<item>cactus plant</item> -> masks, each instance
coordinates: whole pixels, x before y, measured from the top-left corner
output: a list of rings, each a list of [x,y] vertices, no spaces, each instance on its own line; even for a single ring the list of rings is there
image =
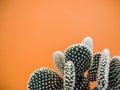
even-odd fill
[[[101,52],[98,52],[93,55],[93,59],[90,67],[88,71],[88,77],[89,81],[96,81],[98,68],[99,68],[99,64],[101,56]]]
[[[46,68],[41,68],[37,70],[32,73],[30,78],[28,82],[28,89],[31,90],[61,90],[63,87],[63,79],[54,71],[50,69]]]
[[[90,90],[90,86],[89,83],[90,83],[88,79],[89,78],[84,77],[83,75],[81,76],[82,75],[77,75],[75,81],[75,88],[72,90]]]
[[[93,50],[93,41],[91,37],[87,37],[83,39],[81,43],[84,45],[85,45],[90,49],[91,49],[92,52]]]
[[[65,50],[65,62],[70,61],[72,61],[73,62],[75,66],[75,70],[76,74],[84,74],[85,70],[86,72],[90,66],[92,57],[92,53],[91,50],[84,45],[82,44],[75,44],[73,45],[72,45]]]
[[[64,75],[64,90],[73,90],[75,85],[75,69],[74,64],[70,61],[69,61],[65,64]]]
[[[53,56],[54,64],[61,73],[63,76],[64,74],[64,70],[65,64],[64,55],[61,51],[57,51],[53,53]]]
[[[111,61],[110,63],[110,67],[109,78],[109,88],[115,90],[119,90],[120,88],[120,56],[114,56]]]
[[[102,90],[106,90],[108,87],[108,80],[109,66],[110,61],[109,50],[108,49],[104,49],[102,53],[101,58],[99,65],[98,71],[97,78],[98,89]]]
[[[93,45],[92,38],[88,37],[87,37],[80,43],[79,43],[71,45],[66,49],[65,50],[63,54],[61,51],[55,51],[57,52],[53,53],[53,57],[54,63],[55,65],[63,76],[62,78],[61,76],[51,69],[47,68],[41,68],[33,72],[30,77],[28,83],[28,89],[31,90],[90,90],[90,85],[89,85],[91,81],[95,81],[97,82],[97,86],[91,90],[120,90],[120,57],[116,56],[112,58],[111,63],[110,60],[109,50],[105,49],[101,52],[100,52],[93,54]],[[86,78],[84,75],[84,74],[87,70],[88,74]]]

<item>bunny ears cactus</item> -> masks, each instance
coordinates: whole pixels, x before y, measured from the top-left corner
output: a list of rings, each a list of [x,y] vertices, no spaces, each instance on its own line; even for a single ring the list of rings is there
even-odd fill
[[[53,53],[53,60],[54,64],[58,70],[59,70],[63,77],[59,77],[61,76],[53,70],[48,68],[41,68],[37,70],[34,71],[31,75],[28,81],[28,90],[90,90],[90,82],[95,81],[97,82],[97,86],[93,89],[91,90],[108,90],[110,89],[115,90],[119,90],[120,86],[120,57],[116,56],[117,57],[113,57],[111,61],[110,60],[109,50],[108,49],[104,49],[102,52],[98,52],[94,54],[93,53],[93,42],[91,37],[87,37],[80,43],[74,44],[65,49],[64,53],[60,52],[62,51],[57,51]],[[84,74],[87,70],[88,74],[86,78],[84,75]]]
[[[54,71],[50,69],[46,68],[41,68],[37,70],[32,73],[28,83],[28,89],[31,90],[61,90],[61,89],[63,86],[63,79]]]

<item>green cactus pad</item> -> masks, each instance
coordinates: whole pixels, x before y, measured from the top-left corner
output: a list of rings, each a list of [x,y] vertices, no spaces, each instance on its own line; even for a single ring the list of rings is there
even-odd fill
[[[90,81],[96,81],[97,75],[97,73],[98,69],[101,56],[101,53],[100,52],[96,53],[93,57],[93,60],[92,60],[90,68],[88,71],[88,77]]]
[[[63,80],[57,73],[50,69],[46,68],[43,68],[39,69],[33,72],[28,82],[28,89],[31,90],[61,90],[63,87]]]
[[[75,78],[75,85],[74,90],[90,90],[90,86],[89,83],[90,83],[88,79],[83,76],[79,75],[78,74]]]
[[[70,61],[69,61],[65,64],[64,75],[64,90],[73,90],[74,89],[75,81],[75,69],[74,64]]]
[[[109,78],[109,87],[114,90],[120,90],[120,57],[118,56],[114,56],[111,61],[110,63],[110,67]]]
[[[102,53],[101,58],[99,65],[97,79],[98,89],[102,90],[106,90],[108,87],[108,79],[109,67],[110,59],[109,54],[109,50],[108,49],[104,49]]]
[[[65,62],[70,61],[72,61],[75,67],[75,70],[76,74],[81,74],[82,76],[87,69],[88,71],[89,66],[90,68],[92,57],[92,53],[90,49],[85,45],[81,44],[76,44],[72,45],[65,50]]]
[[[57,68],[61,73],[63,76],[64,72],[65,62],[64,58],[64,54],[60,51],[56,51],[55,53],[54,51],[53,57],[54,63]]]

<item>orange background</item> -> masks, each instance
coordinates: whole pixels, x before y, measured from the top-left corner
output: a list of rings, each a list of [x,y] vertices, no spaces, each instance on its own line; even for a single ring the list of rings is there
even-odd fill
[[[111,52],[111,57],[115,55],[120,55],[120,0],[0,0],[0,90],[26,90],[27,81],[31,73],[36,69],[42,67],[48,67],[52,68],[56,70],[53,64],[52,55],[56,50],[64,51],[65,48],[71,44],[81,42],[82,39],[87,36],[92,36],[94,43],[94,52],[100,51],[105,48],[109,48]]]

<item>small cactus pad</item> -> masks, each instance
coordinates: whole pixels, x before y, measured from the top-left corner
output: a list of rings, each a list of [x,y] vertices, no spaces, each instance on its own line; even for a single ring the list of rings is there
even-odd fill
[[[70,61],[72,61],[75,67],[75,70],[76,74],[82,74],[82,76],[87,69],[88,71],[89,66],[90,68],[92,57],[92,53],[90,49],[84,45],[82,44],[76,44],[72,45],[65,50],[65,62]]]
[[[28,89],[31,90],[61,90],[63,87],[63,81],[61,77],[59,77],[59,75],[57,73],[50,69],[46,68],[42,68],[40,69],[39,69],[33,72],[28,82]]]
[[[77,75],[75,79],[75,85],[74,90],[90,90],[90,86],[89,83],[90,83],[88,79],[83,76],[79,75]]]
[[[98,89],[102,90],[106,90],[108,87],[108,79],[109,67],[110,59],[109,54],[109,50],[108,49],[104,49],[102,53],[100,63],[99,62],[98,76],[97,75],[98,78],[97,79]]]
[[[73,90],[74,89],[75,81],[75,69],[74,64],[70,61],[69,61],[65,64],[64,75],[64,90]]]
[[[63,76],[64,72],[64,68],[65,64],[64,55],[61,51],[56,51],[55,53],[54,51],[53,58],[55,65],[57,68],[62,74]]]
[[[93,42],[91,37],[87,37],[83,39],[82,44],[87,45],[93,52]]]
[[[110,67],[109,78],[109,87],[114,90],[120,90],[120,57],[118,56],[114,56],[111,61],[110,63]]]
[[[90,81],[96,81],[97,75],[97,73],[98,69],[101,56],[101,53],[99,52],[97,53],[93,56],[93,59],[89,70],[88,71],[88,77]]]

